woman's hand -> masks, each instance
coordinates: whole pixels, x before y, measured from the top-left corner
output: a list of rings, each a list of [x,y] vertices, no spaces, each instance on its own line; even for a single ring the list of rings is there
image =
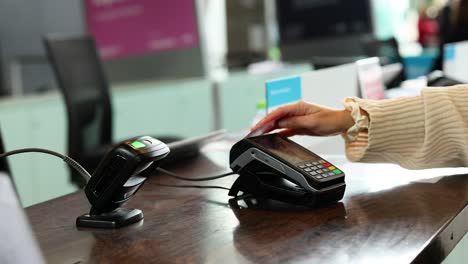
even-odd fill
[[[269,126],[269,128],[262,132],[266,133],[276,129],[284,129],[278,133],[286,136],[301,135],[322,136],[337,135],[335,134],[345,133],[350,127],[354,125],[354,121],[349,110],[341,110],[331,109],[301,101],[299,102],[283,106],[276,109],[255,125],[250,131],[254,131],[267,124],[274,122],[274,126]]]

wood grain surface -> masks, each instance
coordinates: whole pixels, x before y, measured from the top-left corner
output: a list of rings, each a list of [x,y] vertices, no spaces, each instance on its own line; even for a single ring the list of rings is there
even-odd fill
[[[468,223],[455,220],[466,216],[468,210],[462,210],[468,205],[468,176],[462,174],[437,178],[433,178],[424,172],[404,171],[395,165],[375,164],[344,164],[340,166],[346,173],[347,190],[342,201],[329,207],[313,209],[294,206],[271,201],[239,200],[230,199],[225,190],[164,187],[156,184],[188,184],[158,173],[152,176],[130,202],[124,206],[143,210],[145,217],[142,222],[120,229],[110,230],[76,229],[75,218],[88,211],[89,205],[82,191],[42,203],[28,208],[27,213],[45,257],[49,263],[384,263],[441,262],[468,229]],[[195,159],[167,168],[182,175],[205,176],[228,171],[227,166],[220,166],[204,154]],[[230,187],[236,176],[201,184]],[[449,226],[453,234],[443,235]],[[228,153],[220,151],[221,161]],[[458,226],[450,224],[458,221]]]

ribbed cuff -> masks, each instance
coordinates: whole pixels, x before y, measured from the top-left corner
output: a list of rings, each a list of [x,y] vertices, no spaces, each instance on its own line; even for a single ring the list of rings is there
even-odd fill
[[[353,97],[347,97],[349,98],[345,98],[344,103],[345,109],[349,111],[354,121],[354,125],[350,127],[347,131],[344,136],[346,143],[349,143],[354,142],[358,139],[358,135],[362,130],[367,129],[368,129],[369,124],[369,120],[368,116],[361,113],[361,109],[359,105],[355,100],[359,98]]]
[[[406,97],[394,99],[374,101],[370,100],[355,99],[359,106],[368,113],[370,122],[368,131],[359,133],[357,141],[346,144],[346,154],[349,160],[353,161],[372,162],[393,162],[400,163],[406,154],[410,155],[412,149],[420,147],[423,143],[424,139],[424,124],[425,120],[424,111],[424,107],[420,96],[414,97]],[[408,152],[403,150],[408,148]]]

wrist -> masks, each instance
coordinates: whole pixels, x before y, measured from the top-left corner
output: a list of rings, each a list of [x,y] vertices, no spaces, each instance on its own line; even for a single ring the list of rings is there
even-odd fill
[[[350,111],[346,109],[344,109],[339,111],[339,117],[340,115],[339,122],[340,126],[339,129],[340,133],[346,133],[355,123],[355,121],[352,116]]]

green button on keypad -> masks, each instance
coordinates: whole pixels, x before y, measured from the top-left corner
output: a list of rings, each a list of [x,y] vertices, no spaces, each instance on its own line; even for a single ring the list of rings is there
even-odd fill
[[[333,172],[337,175],[342,173],[341,170],[337,169],[333,170]]]

